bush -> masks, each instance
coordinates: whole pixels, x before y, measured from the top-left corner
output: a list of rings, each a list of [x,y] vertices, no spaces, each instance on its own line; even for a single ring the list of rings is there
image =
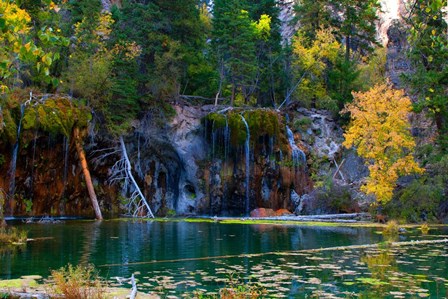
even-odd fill
[[[316,183],[316,188],[311,195],[315,199],[308,203],[307,202],[305,213],[310,214],[342,213],[350,213],[359,212],[360,208],[358,202],[352,198],[349,187],[347,186],[342,186],[334,183],[332,177],[329,176],[321,179],[323,180]]]
[[[79,265],[75,267],[69,264],[67,266],[51,272],[55,283],[55,291],[58,293],[62,293],[66,299],[100,299],[105,298],[104,294],[105,286],[92,266],[83,267]]]
[[[236,277],[232,274],[229,279],[229,281],[225,287],[219,290],[219,296],[213,295],[209,296],[205,295],[201,292],[194,292],[193,298],[198,299],[214,299],[218,298],[223,299],[254,299],[265,298],[267,294],[266,290],[262,286],[257,283],[251,282],[244,282],[238,277]]]
[[[394,236],[398,235],[399,231],[399,226],[397,221],[393,220],[392,220],[388,222],[384,229],[383,234],[387,236]]]
[[[16,229],[15,227],[11,228],[1,228],[0,226],[0,245],[6,243],[22,243],[26,242],[27,238],[27,232]]]
[[[312,119],[308,117],[302,117],[294,121],[294,127],[296,130],[305,131],[309,129],[312,124]]]
[[[443,217],[443,212],[441,208],[443,204],[445,190],[444,189],[443,183],[437,176],[432,178],[425,177],[415,180],[407,186],[395,194],[394,199],[384,206],[384,213],[391,218],[401,219],[406,222],[410,222],[415,223],[425,221],[434,221]]]

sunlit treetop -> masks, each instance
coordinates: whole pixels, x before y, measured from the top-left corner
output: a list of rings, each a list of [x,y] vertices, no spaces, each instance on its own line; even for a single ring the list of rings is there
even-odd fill
[[[60,58],[60,54],[47,49],[51,49],[52,45],[68,43],[68,39],[64,38],[53,28],[45,26],[37,30],[36,36],[33,35],[30,25],[32,20],[30,15],[26,10],[22,9],[12,1],[4,0],[0,0],[0,86],[1,92],[7,91],[9,86],[16,81],[20,81],[19,70],[22,70],[24,65],[30,67],[42,75],[47,83],[51,82],[50,71],[50,67],[54,61]],[[47,9],[55,12],[59,10],[58,6],[51,1],[46,1]]]

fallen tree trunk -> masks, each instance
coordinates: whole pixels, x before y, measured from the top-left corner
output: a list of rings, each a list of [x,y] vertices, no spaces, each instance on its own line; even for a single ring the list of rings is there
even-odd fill
[[[91,199],[92,206],[95,212],[96,218],[98,220],[103,220],[102,214],[100,209],[91,178],[84,150],[82,145],[82,141],[80,135],[79,128],[75,126],[73,131],[74,133],[74,139],[76,148],[84,176],[90,199]]]
[[[357,219],[368,218],[372,216],[368,213],[348,213],[346,214],[335,214],[313,215],[287,216],[268,217],[264,217],[250,218],[253,219],[278,220],[304,221],[314,221],[318,222],[321,221],[342,222],[340,223],[347,222],[357,222]]]
[[[136,262],[109,264],[100,265],[99,267],[118,267],[138,265],[143,265],[167,263],[180,263],[210,260],[220,260],[234,258],[246,258],[261,257],[269,255],[284,256],[288,254],[307,253],[312,253],[330,251],[339,251],[375,248],[381,248],[385,245],[392,247],[414,246],[434,244],[444,244],[448,243],[448,239],[431,240],[417,240],[392,242],[367,244],[361,245],[354,245],[330,247],[323,248],[279,251],[270,251],[266,252],[249,254],[247,253],[231,255],[211,256],[187,258],[164,260],[155,260]]]

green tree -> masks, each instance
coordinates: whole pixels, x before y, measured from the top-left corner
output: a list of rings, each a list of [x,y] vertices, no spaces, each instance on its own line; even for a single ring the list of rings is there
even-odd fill
[[[276,0],[248,0],[248,8],[249,14],[252,20],[266,20],[269,16],[269,34],[257,39],[256,47],[257,65],[259,72],[258,84],[255,94],[257,100],[257,104],[263,106],[275,106],[276,99],[281,97],[279,96],[284,93],[285,82],[284,69],[284,58],[282,46],[282,39],[280,31],[281,23],[279,18],[280,10]]]
[[[178,96],[189,84],[189,68],[192,64],[204,62],[200,57],[205,46],[205,24],[201,18],[200,9],[197,5],[197,1],[189,0],[177,0],[173,1],[155,1],[151,2],[143,1],[123,1],[122,7],[113,12],[115,23],[112,39],[117,43],[134,42],[143,50],[138,58],[138,70],[139,76],[133,77],[137,82],[139,96],[148,94],[157,99],[165,99]]]
[[[326,29],[331,27],[331,19],[332,13],[329,8],[329,0],[301,0],[296,2],[294,8],[296,15],[297,20],[300,24],[300,28],[306,38],[312,41],[316,38],[316,34],[318,30],[322,29]]]
[[[357,91],[359,86],[358,87],[357,80],[360,73],[359,68],[363,65],[358,64],[354,61],[349,60],[347,61],[342,55],[338,55],[334,63],[328,72],[328,92],[331,98],[336,101],[338,106],[338,110],[343,109],[344,105],[352,101],[353,100],[352,91]]]
[[[372,45],[376,43],[376,23],[378,19],[378,11],[380,8],[379,0],[331,0],[329,1],[332,12],[331,18],[332,18],[331,24],[336,28],[335,34],[339,34],[342,40],[343,37],[345,44],[345,59],[348,61],[351,57],[351,50],[363,50],[369,52],[373,50]]]
[[[224,80],[230,84],[231,92],[231,104],[233,104],[237,95],[241,96],[247,105],[258,88],[262,69],[257,58],[257,54],[266,53],[262,49],[266,44],[269,39],[271,32],[271,17],[267,15],[261,15],[259,20],[255,21],[251,19],[247,3],[243,1],[229,1],[219,0],[214,2],[213,21],[213,49],[214,49],[221,75],[221,86]]]
[[[434,118],[439,134],[439,142],[444,149],[448,148],[448,109],[448,42],[447,33],[448,27],[445,13],[443,12],[443,8],[447,6],[447,0],[416,0],[412,2],[412,13],[408,21],[411,27],[409,41],[411,45],[409,53],[414,67],[414,72],[403,76],[418,98],[418,102],[415,106],[417,112],[422,111],[424,108]]]
[[[315,106],[322,109],[328,109],[334,111],[338,110],[337,104],[329,93],[327,76],[331,66],[335,64],[341,52],[341,46],[329,29],[325,30],[319,30],[316,34],[316,39],[311,42],[300,31],[293,41],[293,57],[292,68],[295,79],[297,83],[296,94],[297,98],[306,106]]]
[[[380,8],[379,1],[375,0],[299,0],[295,7],[297,15],[298,21],[306,37],[312,40],[316,38],[316,32],[320,29],[332,28],[333,32],[338,38],[340,42],[344,42],[346,51],[345,58],[347,61],[351,59],[351,50],[360,50],[369,52],[373,49],[372,45],[376,43],[376,24],[378,17],[377,13]]]

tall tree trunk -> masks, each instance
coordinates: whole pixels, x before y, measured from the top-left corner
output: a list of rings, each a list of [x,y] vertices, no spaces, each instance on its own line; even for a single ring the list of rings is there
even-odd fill
[[[79,128],[75,126],[74,129],[74,139],[76,148],[80,162],[83,172],[90,199],[91,199],[92,206],[95,212],[96,218],[98,221],[103,219],[101,212],[94,189],[87,163],[84,150],[82,145],[82,141],[80,135]]]
[[[220,77],[219,84],[219,88],[215,98],[215,104],[213,105],[217,106],[219,97],[221,93],[223,81],[224,81],[224,64],[221,59],[219,75]]]
[[[348,34],[345,39],[345,44],[346,48],[345,57],[346,62],[350,61],[350,37]]]

